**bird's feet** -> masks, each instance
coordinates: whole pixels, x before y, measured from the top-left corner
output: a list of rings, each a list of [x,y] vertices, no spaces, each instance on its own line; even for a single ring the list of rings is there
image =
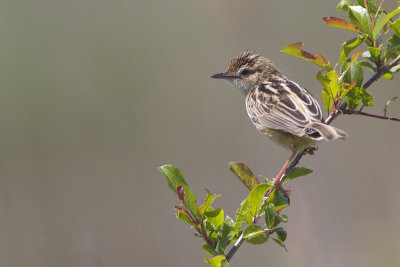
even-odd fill
[[[312,146],[308,148],[305,150],[306,155],[307,154],[314,155],[314,151],[318,150],[318,147],[316,146]]]

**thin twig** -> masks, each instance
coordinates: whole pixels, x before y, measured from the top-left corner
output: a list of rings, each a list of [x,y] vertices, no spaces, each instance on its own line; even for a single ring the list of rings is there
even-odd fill
[[[385,120],[400,121],[400,119],[398,118],[392,117],[388,117],[384,115],[382,115],[372,114],[360,111],[352,111],[347,109],[343,111],[343,114],[354,115],[361,115],[376,118]]]

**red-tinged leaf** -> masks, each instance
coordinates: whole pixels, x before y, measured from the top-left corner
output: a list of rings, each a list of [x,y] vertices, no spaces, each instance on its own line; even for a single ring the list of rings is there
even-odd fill
[[[315,64],[327,70],[332,70],[332,68],[330,65],[323,56],[319,54],[315,55],[304,50],[300,49],[300,47],[305,44],[302,42],[298,42],[287,45],[280,51],[282,52],[306,60]]]
[[[324,21],[326,25],[330,26],[337,27],[345,29],[354,31],[360,33],[362,32],[356,25],[343,19],[330,16],[332,17],[326,17],[322,18]]]
[[[357,50],[355,52],[354,50],[353,56],[351,58],[351,63],[353,63],[356,59],[357,61],[357,58],[364,52]]]
[[[346,86],[346,89],[349,90],[353,88],[356,84],[356,81],[353,81],[352,83]]]
[[[176,211],[182,211],[183,210],[182,207],[178,206],[175,205],[173,210]]]
[[[241,181],[250,191],[260,183],[257,178],[246,164],[239,162],[230,162],[230,169]]]

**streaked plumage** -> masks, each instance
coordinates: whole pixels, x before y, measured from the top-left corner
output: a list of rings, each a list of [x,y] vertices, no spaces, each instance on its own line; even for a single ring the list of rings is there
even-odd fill
[[[324,124],[321,109],[318,103],[308,91],[292,81],[288,79],[275,67],[271,61],[251,51],[244,51],[234,58],[228,67],[226,72],[213,75],[212,78],[222,78],[228,80],[233,86],[238,88],[246,94],[246,107],[248,115],[258,130],[270,137],[273,141],[294,152],[301,151],[312,146],[319,140],[331,140],[348,137],[345,132],[337,128]]]

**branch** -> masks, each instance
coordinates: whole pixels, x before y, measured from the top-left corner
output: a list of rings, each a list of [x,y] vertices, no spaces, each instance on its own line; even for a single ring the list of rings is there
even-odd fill
[[[372,114],[364,112],[358,111],[352,111],[347,109],[343,111],[343,114],[354,115],[361,115],[376,118],[386,120],[399,121],[400,123],[400,119],[398,118],[393,117],[389,117],[382,115]]]
[[[400,63],[400,56],[399,56],[388,64],[378,69],[368,81],[363,85],[364,89],[367,89],[370,85],[376,81],[384,74],[393,67]],[[290,172],[299,162],[302,157],[306,154],[306,150],[298,153],[292,161],[286,170],[280,181],[283,183],[287,176]],[[325,121],[326,124],[330,124],[335,118],[341,114],[348,114],[346,110],[347,106],[347,102],[343,102],[337,110],[330,115]],[[235,243],[234,245],[226,255],[226,260],[229,262],[234,255],[243,243],[245,240],[242,234]],[[399,119],[395,118],[388,117],[370,114],[368,116],[380,118],[389,120],[400,121]],[[358,111],[359,115],[364,115],[368,113]],[[268,192],[264,198],[267,198],[272,191]]]
[[[372,84],[376,81],[389,70],[400,63],[400,56],[398,56],[389,63],[387,65],[383,66],[377,70],[367,82],[363,85],[364,89],[367,89]],[[301,152],[299,152],[293,160],[292,162],[287,169],[281,179],[281,183],[282,182],[286,179],[286,177],[290,172],[299,162],[302,157],[305,153],[305,151]],[[345,112],[345,111],[347,107],[347,102],[343,102],[338,109],[329,116],[325,121],[326,124],[330,124],[336,117]],[[398,121],[397,120],[399,119],[394,118],[390,118],[390,120]],[[386,118],[384,119],[388,118],[390,117],[384,117]],[[361,115],[365,115],[363,114],[358,114]],[[359,113],[363,113],[365,112],[361,112]]]
[[[234,255],[243,243],[246,240],[243,238],[243,234],[241,234],[241,235],[230,250],[227,254],[226,256],[226,260],[229,262]]]

